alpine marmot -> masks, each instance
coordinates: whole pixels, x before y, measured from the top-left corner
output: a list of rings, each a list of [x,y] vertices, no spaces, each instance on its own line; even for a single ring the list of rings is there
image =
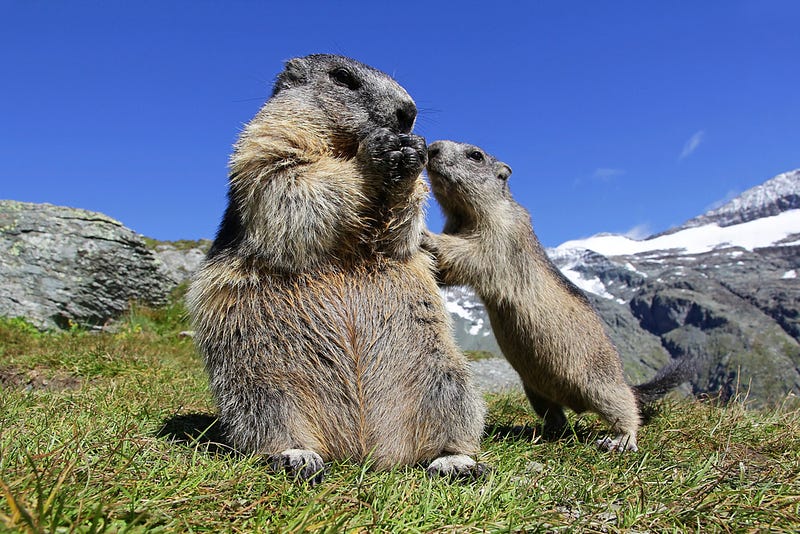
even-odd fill
[[[289,60],[277,78],[272,95],[240,135],[230,160],[228,205],[212,247],[191,286],[187,299],[195,330],[195,340],[204,360],[225,436],[236,450],[266,455],[274,465],[313,482],[321,480],[325,462],[336,460],[369,461],[376,470],[429,461],[428,473],[453,474],[473,473],[483,468],[468,456],[478,452],[486,408],[473,386],[469,365],[454,343],[450,320],[438,291],[430,255],[420,249],[427,189],[420,176],[427,158],[425,139],[410,133],[416,117],[416,103],[390,76],[349,58],[331,55],[313,55]]]
[[[563,432],[567,422],[562,406],[566,406],[579,413],[587,410],[597,413],[611,425],[614,436],[597,442],[608,450],[637,450],[637,431],[640,425],[640,403],[652,402],[683,380],[683,372],[675,365],[666,366],[650,383],[632,387],[625,382],[618,352],[604,331],[601,320],[584,294],[552,264],[534,233],[529,213],[513,199],[507,183],[512,168],[475,146],[449,141],[437,141],[429,146],[427,171],[434,194],[447,219],[442,234],[427,234],[425,244],[436,256],[441,280],[445,285],[470,285],[485,303],[493,330],[501,350],[521,378],[524,390],[533,408],[544,420],[546,429],[551,432]]]

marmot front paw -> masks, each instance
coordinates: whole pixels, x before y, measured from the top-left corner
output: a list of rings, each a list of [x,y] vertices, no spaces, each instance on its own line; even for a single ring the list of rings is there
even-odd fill
[[[397,134],[386,128],[380,128],[363,140],[359,148],[359,157],[390,182],[397,182],[416,177],[420,174],[427,162],[427,147],[424,138],[413,134]]]
[[[269,463],[274,471],[284,471],[291,476],[307,482],[313,486],[323,481],[326,472],[326,468],[322,459],[318,454],[311,450],[299,449],[287,449],[278,454],[274,455],[269,458]]]
[[[438,244],[437,240],[438,236],[426,228],[423,231],[420,245],[422,249],[434,254],[438,252]]]
[[[438,476],[448,478],[452,480],[474,480],[479,479],[487,475],[492,469],[485,464],[477,462],[469,456],[461,454],[451,455],[442,456],[432,461],[426,470],[429,477],[434,477]]]

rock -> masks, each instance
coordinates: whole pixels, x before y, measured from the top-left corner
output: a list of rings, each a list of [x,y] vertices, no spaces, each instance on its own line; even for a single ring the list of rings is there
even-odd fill
[[[132,301],[153,305],[164,304],[174,284],[163,265],[146,246],[143,238],[117,221],[99,213],[66,207],[2,200],[0,206],[0,316],[24,317],[40,328],[67,328],[72,325],[101,326],[124,312]]]
[[[511,391],[513,390],[522,391],[522,385],[519,376],[505,359],[500,357],[494,357],[470,361],[470,366],[474,375],[474,379],[477,387],[484,392],[490,392]]]
[[[591,303],[602,319],[607,333],[621,355],[625,375],[628,382],[632,384],[644,383],[655,375],[657,371],[667,364],[671,359],[671,355],[663,346],[660,338],[648,330],[641,328],[638,321],[630,307],[615,300],[602,298],[592,294],[587,294]]]
[[[641,320],[641,326],[659,336],[666,350],[675,358],[690,358],[695,361],[695,376],[691,379],[694,394],[710,394],[719,396],[723,400],[747,396],[757,405],[779,402],[789,393],[800,391],[800,347],[795,339],[772,317],[761,309],[750,295],[759,291],[758,284],[724,274],[721,281],[696,272],[685,271],[682,280],[645,285],[631,302],[631,307]],[[744,293],[746,285],[751,287],[746,293],[737,294],[726,287],[733,279]],[[718,264],[715,270],[720,274],[725,272]],[[668,318],[661,321],[652,319],[659,316]]]
[[[197,270],[204,259],[212,243],[206,239],[194,242],[185,241],[171,242],[158,242],[155,246],[155,253],[159,260],[163,263],[168,275],[175,285],[180,284],[189,280],[193,273]]]

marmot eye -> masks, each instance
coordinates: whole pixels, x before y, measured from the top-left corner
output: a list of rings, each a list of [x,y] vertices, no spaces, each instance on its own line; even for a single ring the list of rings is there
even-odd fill
[[[484,156],[481,152],[477,150],[474,150],[467,153],[467,157],[472,160],[478,162],[483,162],[484,160]]]
[[[351,72],[343,68],[337,68],[329,73],[330,78],[337,84],[347,88],[351,90],[355,90],[359,88],[361,84],[360,83]]]

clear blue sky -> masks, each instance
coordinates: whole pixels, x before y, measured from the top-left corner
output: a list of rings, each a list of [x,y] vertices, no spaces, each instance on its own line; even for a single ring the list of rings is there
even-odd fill
[[[264,102],[284,59],[319,52],[346,54],[392,74],[414,97],[420,110],[416,131],[428,140],[451,139],[479,144],[514,168],[510,184],[517,199],[531,211],[537,233],[546,247],[600,232],[658,232],[701,213],[712,205],[784,171],[800,167],[800,2],[764,0],[699,1],[361,2],[69,1],[0,1],[0,198],[65,205],[104,212],[144,235],[161,239],[213,237],[225,206],[227,159],[239,131]],[[428,223],[436,231],[442,226],[438,206],[431,200]]]

